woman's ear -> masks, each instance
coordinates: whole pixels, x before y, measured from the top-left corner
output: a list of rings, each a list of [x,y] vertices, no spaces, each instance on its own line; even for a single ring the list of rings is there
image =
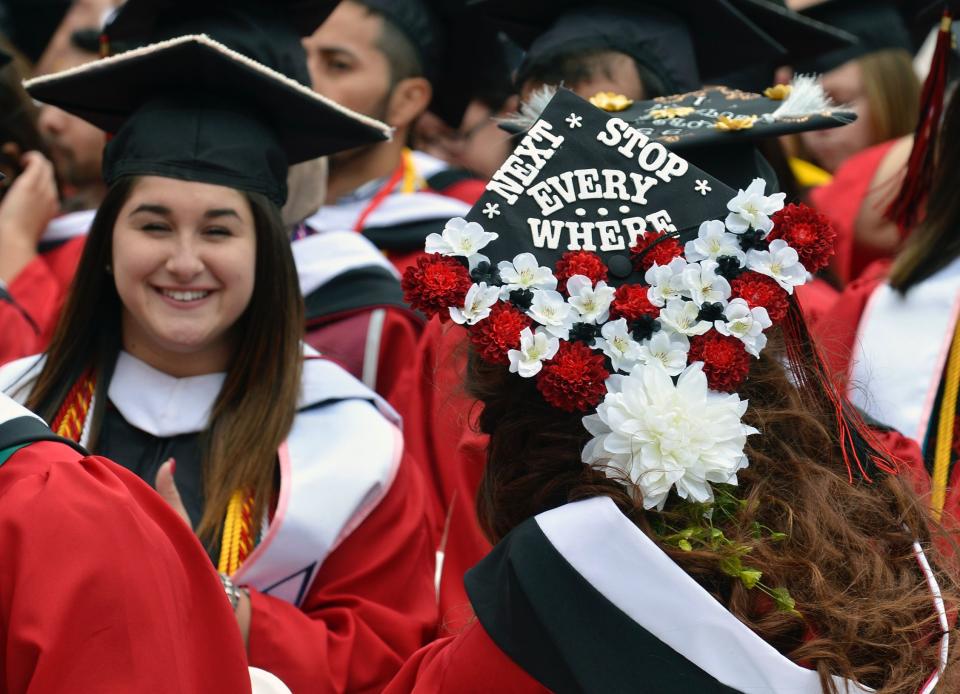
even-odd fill
[[[386,119],[388,124],[396,128],[409,128],[416,118],[426,111],[432,98],[432,86],[426,78],[420,77],[413,77],[401,80],[396,84],[390,96],[387,109]]]

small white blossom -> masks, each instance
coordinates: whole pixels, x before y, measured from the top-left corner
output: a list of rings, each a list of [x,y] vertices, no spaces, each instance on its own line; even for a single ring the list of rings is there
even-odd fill
[[[682,299],[671,299],[661,311],[659,317],[663,329],[687,336],[701,335],[713,328],[712,323],[700,320],[698,316],[700,309],[696,303]]]
[[[588,277],[581,275],[573,275],[567,280],[566,287],[569,298],[568,302],[579,312],[579,322],[588,323],[603,323],[609,316],[609,308],[614,298],[615,292],[614,288],[610,287],[602,280],[598,281],[595,287]]]
[[[762,333],[773,324],[765,308],[759,307],[751,309],[745,300],[738,298],[732,300],[725,308],[724,313],[726,321],[715,321],[714,326],[719,333],[735,337],[743,342],[747,352],[758,358],[760,353],[766,345],[767,337]]]
[[[607,322],[601,329],[601,338],[596,339],[594,347],[602,350],[604,354],[610,358],[614,370],[628,372],[636,363],[640,356],[640,344],[634,340],[630,333],[626,319],[621,318],[614,321]]]
[[[742,233],[751,228],[764,232],[769,232],[773,226],[770,216],[784,207],[785,193],[778,193],[768,196],[764,196],[766,182],[760,178],[755,178],[746,190],[739,190],[737,196],[728,203],[727,207],[730,212],[725,220],[726,228],[735,233]]]
[[[741,248],[738,236],[727,231],[724,223],[718,220],[711,220],[702,223],[699,228],[698,237],[685,244],[684,253],[686,260],[691,263],[709,259],[714,260],[722,256],[730,256],[738,258],[742,265],[745,255]]]
[[[543,326],[545,330],[555,337],[565,340],[569,339],[569,331],[578,318],[576,309],[565,301],[563,296],[558,292],[552,290],[534,289],[531,305],[526,314]]]
[[[507,355],[510,362],[509,369],[510,373],[518,373],[521,377],[528,378],[536,375],[542,368],[542,362],[551,359],[557,352],[559,348],[559,339],[538,328],[535,334],[528,328],[524,328],[520,334],[520,350],[510,349]]]
[[[480,283],[472,285],[466,294],[464,308],[449,307],[450,318],[457,324],[473,325],[489,316],[491,312],[491,307],[499,300],[500,288],[496,286],[488,287],[484,281]]]
[[[506,300],[511,292],[518,289],[544,289],[555,290],[557,286],[557,281],[550,268],[539,265],[535,256],[531,253],[521,253],[511,261],[501,261],[498,265],[498,269],[503,286],[501,292],[501,298]]]
[[[673,488],[681,498],[700,503],[713,502],[712,483],[737,484],[737,472],[749,464],[744,449],[747,437],[758,431],[740,421],[748,405],[736,395],[711,392],[699,361],[682,370],[675,383],[659,361],[635,367],[628,376],[610,376],[606,382],[608,392],[596,413],[583,418],[583,424],[593,437],[582,451],[582,462],[603,470],[614,479],[624,478],[641,490],[644,508],[662,510]]]
[[[760,251],[753,249],[747,253],[746,262],[749,269],[773,278],[783,289],[792,295],[794,287],[806,283],[808,275],[807,271],[800,262],[796,250],[792,248],[782,239],[778,239],[771,242],[767,251]]]
[[[645,274],[645,280],[649,286],[648,299],[654,306],[663,307],[669,300],[683,296],[686,290],[683,281],[682,274],[689,264],[684,259],[679,257],[671,260],[670,264],[663,266],[655,264],[648,269]]]
[[[682,274],[683,287],[687,290],[683,293],[690,297],[698,307],[706,303],[724,303],[730,297],[731,287],[728,281],[722,276],[716,274],[717,262],[710,260],[706,260],[699,263],[693,263],[687,266]]]
[[[639,360],[644,364],[651,364],[655,362],[660,362],[670,376],[677,376],[686,368],[689,349],[689,339],[684,335],[661,330],[657,332],[648,340],[641,343]]]
[[[457,217],[449,220],[446,224],[442,234],[432,233],[427,236],[424,250],[428,253],[436,253],[447,256],[462,256],[468,258],[475,255],[492,241],[498,238],[498,234],[493,232],[486,232],[478,222],[467,222],[464,218]]]

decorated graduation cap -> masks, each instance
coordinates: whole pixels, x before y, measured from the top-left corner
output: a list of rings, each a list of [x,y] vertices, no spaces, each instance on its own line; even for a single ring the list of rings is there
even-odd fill
[[[624,53],[634,58],[657,78],[668,93],[698,88],[707,79],[765,59],[783,55],[785,48],[727,0],[646,0],[639,2],[608,0],[589,2],[582,0],[477,0],[487,15],[496,20],[503,30],[527,52],[518,74],[518,82],[523,83],[533,69],[552,63],[558,56],[576,52],[607,49]]]
[[[103,173],[108,185],[127,175],[157,175],[216,184],[262,194],[281,206],[286,197],[287,166],[345,149],[388,139],[390,128],[376,120],[357,114],[247,56],[239,53],[205,35],[188,35],[144,47],[58,73],[29,80],[24,86],[35,99],[59,107],[114,135],[105,148]]]
[[[753,178],[763,177],[773,190],[777,184],[775,173],[755,147],[760,140],[801,132],[842,126],[856,120],[856,113],[832,105],[819,83],[811,77],[798,77],[791,84],[771,87],[761,94],[720,86],[710,86],[690,92],[635,102],[618,95],[602,92],[589,100],[599,108],[610,111],[652,140],[663,144],[701,168],[733,186],[745,188]],[[538,116],[538,103],[549,92],[545,92],[522,107],[521,114],[504,122],[502,127],[512,132],[519,132],[530,126]]]
[[[455,218],[426,239],[425,252],[401,279],[406,299],[415,309],[464,326],[478,358],[532,381],[546,403],[563,411],[585,413],[584,426],[594,436],[581,455],[585,464],[607,463],[642,489],[646,508],[662,508],[674,489],[682,499],[703,503],[714,500],[709,482],[736,483],[736,471],[748,464],[744,454],[745,437],[758,433],[741,421],[748,404],[735,396],[767,342],[767,330],[778,324],[793,337],[787,348],[813,350],[793,295],[832,255],[834,234],[825,218],[808,207],[784,204],[784,194],[769,194],[761,178],[736,191],[635,127],[619,113],[604,112],[566,90],[558,91],[487,185],[485,193],[465,218]],[[656,472],[658,457],[630,453],[628,420],[643,419],[648,406],[653,417],[666,416],[678,426],[710,427],[712,431],[687,429],[648,440],[669,447],[697,440],[677,475],[666,479]],[[867,475],[869,456],[850,455],[851,470]]]
[[[912,52],[913,48],[911,37],[899,4],[896,0],[826,0],[803,10],[802,14],[855,35],[860,40],[857,44],[799,62],[795,66],[799,71],[822,73],[827,72],[849,61],[877,51],[892,49],[901,49]]]

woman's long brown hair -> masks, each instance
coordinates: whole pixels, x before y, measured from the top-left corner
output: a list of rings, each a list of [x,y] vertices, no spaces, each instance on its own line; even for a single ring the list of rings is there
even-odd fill
[[[748,438],[749,467],[738,474],[743,509],[721,529],[731,541],[750,547],[749,563],[762,571],[766,586],[788,588],[802,617],[778,611],[719,568],[718,556],[707,551],[685,552],[657,540],[637,489],[581,464],[580,451],[589,438],[578,414],[568,414],[546,405],[533,383],[471,354],[467,388],[483,405],[478,426],[490,436],[487,464],[477,500],[479,520],[494,543],[528,517],[571,501],[599,495],[610,497],[635,524],[650,535],[670,557],[743,622],[790,659],[818,670],[825,692],[835,692],[830,675],[846,677],[889,694],[915,694],[938,665],[939,627],[930,592],[911,545],[918,537],[933,563],[947,604],[957,604],[957,586],[933,546],[930,529],[936,528],[924,505],[901,478],[878,472],[872,484],[849,482],[836,429],[835,410],[823,392],[801,393],[792,383],[808,380],[811,374],[788,376],[778,335],[754,366],[739,395],[751,403],[744,420],[762,433]],[[755,523],[788,536],[780,541],[755,536]]]
[[[874,143],[883,142],[913,133],[920,108],[920,83],[913,68],[912,57],[905,49],[885,49],[866,54],[858,59],[861,67],[865,93],[873,126]]]
[[[196,531],[203,543],[214,544],[232,493],[238,489],[253,490],[255,533],[274,494],[277,451],[292,426],[299,394],[302,359],[303,306],[289,241],[276,206],[261,195],[247,193],[256,229],[255,287],[249,305],[233,328],[237,345],[202,438],[205,509]],[[96,397],[88,447],[95,451],[104,411],[105,395],[121,346],[121,303],[113,278],[106,270],[111,260],[113,231],[118,214],[136,185],[136,178],[123,178],[112,186],[94,219],[74,281],[46,358],[27,405],[47,421],[52,421],[72,386],[89,368],[94,370],[100,397]]]

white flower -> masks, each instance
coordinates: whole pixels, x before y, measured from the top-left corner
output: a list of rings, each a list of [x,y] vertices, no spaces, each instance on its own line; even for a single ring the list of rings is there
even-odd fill
[[[621,318],[614,321],[607,322],[601,329],[601,338],[596,339],[594,347],[602,350],[604,354],[610,358],[614,370],[628,372],[635,364],[640,357],[640,344],[634,340],[630,333],[626,319]]]
[[[574,307],[567,303],[559,292],[542,289],[534,289],[532,302],[527,314],[545,328],[551,335],[565,340],[569,339],[569,330],[577,319],[577,312]]]
[[[714,260],[722,256],[730,256],[738,258],[742,265],[745,255],[740,246],[738,236],[727,231],[723,222],[717,220],[705,221],[700,225],[697,238],[687,242],[684,248],[684,255],[687,261],[691,263],[709,259]]]
[[[518,373],[521,377],[528,378],[536,375],[542,369],[542,362],[551,358],[556,354],[559,348],[559,339],[550,335],[539,328],[534,334],[529,328],[524,328],[520,334],[520,350],[510,349],[507,354],[510,363],[509,368],[510,373]]]
[[[682,297],[685,291],[682,274],[689,264],[683,259],[678,257],[671,260],[669,264],[665,266],[655,264],[649,268],[645,274],[645,280],[650,287],[648,291],[648,299],[654,306],[663,307],[670,299]]]
[[[807,280],[807,271],[800,262],[796,250],[792,248],[782,239],[778,239],[771,242],[767,251],[750,250],[747,254],[746,261],[749,269],[773,278],[783,289],[792,295],[794,286],[803,285]]]
[[[496,286],[488,287],[484,281],[480,283],[472,285],[466,294],[464,308],[449,307],[450,318],[457,324],[473,325],[489,316],[491,312],[491,308],[500,298],[500,288]]]
[[[698,319],[700,308],[695,302],[681,299],[671,299],[660,312],[659,319],[664,329],[687,336],[702,335],[713,327],[710,322]]]
[[[759,354],[766,345],[768,338],[762,333],[773,324],[765,308],[759,307],[751,309],[745,300],[738,298],[733,300],[725,307],[724,314],[727,321],[715,321],[714,326],[717,331],[722,334],[736,337],[744,343],[747,352],[758,358]]]
[[[745,191],[739,190],[737,196],[728,203],[727,207],[730,212],[725,220],[726,228],[735,233],[742,233],[751,228],[764,232],[769,232],[774,226],[769,216],[783,208],[785,193],[778,193],[768,196],[763,195],[766,183],[762,178],[755,178]]]
[[[582,275],[573,275],[567,280],[566,287],[569,298],[568,302],[580,313],[578,322],[589,323],[603,323],[609,316],[609,308],[614,298],[615,292],[614,288],[610,287],[602,280],[598,281],[595,287],[590,279]]]
[[[536,288],[554,290],[557,286],[557,281],[549,267],[540,266],[535,256],[531,253],[521,253],[514,258],[512,263],[508,261],[502,261],[497,265],[503,287],[501,291],[501,298],[508,299],[510,292],[519,289],[532,289]]]
[[[469,258],[477,253],[492,241],[498,238],[498,234],[484,231],[483,227],[477,222],[467,222],[464,218],[457,217],[449,220],[446,224],[442,234],[432,233],[427,236],[425,246],[426,253],[436,253],[447,256],[461,256]]]
[[[593,437],[582,452],[583,463],[603,469],[611,478],[624,477],[640,488],[645,508],[662,510],[673,487],[681,498],[704,504],[713,500],[712,483],[737,484],[736,472],[749,464],[744,452],[747,436],[758,432],[740,421],[748,405],[735,394],[722,394],[709,391],[700,361],[687,366],[675,383],[660,363],[638,366],[627,376],[611,376],[607,381],[608,392],[595,414],[584,418],[583,423]]]
[[[649,365],[655,362],[660,362],[669,376],[677,376],[686,368],[689,349],[689,339],[684,335],[661,330],[657,332],[648,340],[641,343],[639,359],[641,363]]]
[[[682,274],[683,285],[686,290],[685,295],[689,296],[696,305],[700,306],[706,303],[723,303],[730,297],[731,289],[729,282],[722,276],[716,274],[717,262],[710,260],[706,260],[699,263],[689,264]]]

